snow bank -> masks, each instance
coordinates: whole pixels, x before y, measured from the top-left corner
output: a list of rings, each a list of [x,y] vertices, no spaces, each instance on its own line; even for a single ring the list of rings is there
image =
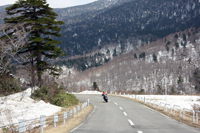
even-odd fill
[[[78,92],[80,93],[72,93],[75,94],[102,94],[102,92],[96,91],[91,91],[85,90],[87,91]]]
[[[182,107],[182,108],[193,109],[192,105],[193,106],[195,104],[196,104],[200,106],[200,96],[193,96],[177,95],[167,95],[167,104],[169,104],[173,106],[174,105],[178,105]],[[165,95],[137,95],[137,100],[138,98],[139,97],[143,99],[144,99],[144,96],[146,100],[149,100],[161,102],[165,103]],[[131,97],[135,98],[135,95],[130,95],[132,96],[128,96],[130,97],[133,98]]]
[[[0,126],[8,125],[9,124],[14,123],[18,123],[19,119],[24,119],[28,120],[30,119],[39,118],[41,114],[42,115],[46,115],[47,116],[52,115],[57,112],[61,110],[61,107],[55,106],[45,102],[41,100],[40,101],[36,101],[30,98],[31,92],[31,88],[28,88],[28,89],[22,92],[11,95],[4,97],[0,97]]]

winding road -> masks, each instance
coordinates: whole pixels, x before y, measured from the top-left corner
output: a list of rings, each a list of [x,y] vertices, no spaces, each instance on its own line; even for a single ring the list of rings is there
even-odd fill
[[[79,100],[82,101],[86,101],[88,98],[90,101],[90,103],[94,105],[94,109],[93,111],[89,116],[82,124],[70,131],[70,132],[77,133],[200,133],[200,129],[195,128],[179,122],[162,114],[151,109],[143,105],[138,103],[131,100],[120,97],[108,96],[110,102],[106,103],[105,103],[101,95],[76,95]]]

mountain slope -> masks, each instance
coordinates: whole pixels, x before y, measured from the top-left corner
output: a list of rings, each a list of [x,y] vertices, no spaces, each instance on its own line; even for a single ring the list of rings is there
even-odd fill
[[[80,72],[76,75],[74,79],[70,79],[69,91],[78,91],[84,88],[89,89],[87,88],[92,87],[92,83],[96,82],[101,90],[120,92],[140,93],[155,94],[164,94],[165,83],[164,82],[164,77],[166,77],[168,82],[167,81],[168,94],[195,94],[200,93],[200,61],[199,63],[200,51],[200,29],[191,28],[193,29],[187,29],[184,31],[169,35],[156,41],[152,42],[147,45],[141,47],[137,50],[133,52],[124,55],[120,55],[104,65],[97,68],[93,68]],[[65,83],[66,78],[60,78],[59,81]]]
[[[192,26],[199,25],[200,21],[200,12],[199,14],[200,2],[197,0],[177,0],[179,1],[171,0],[140,0],[135,1],[130,1],[114,7],[104,12],[89,20],[78,23],[66,25],[63,28],[63,37],[60,39],[64,42],[60,45],[69,55],[82,55],[86,53],[89,53],[94,50],[100,49],[106,45],[116,45],[120,44],[122,48],[129,43],[132,45],[132,49],[139,45],[144,45],[150,42],[174,32],[183,30]],[[121,51],[123,52],[123,48]]]
[[[55,8],[54,11],[59,15],[57,19],[65,22],[65,24],[72,24],[86,20],[88,20],[95,17],[95,16],[104,12],[110,8],[112,8],[112,7],[131,0],[100,0],[84,5],[79,6],[64,8]]]

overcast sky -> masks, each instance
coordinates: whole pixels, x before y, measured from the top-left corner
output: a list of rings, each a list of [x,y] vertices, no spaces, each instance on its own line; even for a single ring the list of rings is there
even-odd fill
[[[90,3],[98,0],[47,0],[47,3],[51,6],[49,7],[56,8],[61,8],[73,6],[85,4]],[[14,4],[17,0],[0,0],[0,6],[10,4]]]

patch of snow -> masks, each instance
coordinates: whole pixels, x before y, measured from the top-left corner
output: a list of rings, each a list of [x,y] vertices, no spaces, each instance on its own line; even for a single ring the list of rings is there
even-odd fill
[[[75,37],[77,36],[77,33],[76,33],[72,36]]]
[[[98,46],[101,45],[101,39],[99,39],[98,42]]]
[[[194,4],[193,2],[192,10],[194,10],[196,6],[195,2]]]
[[[91,91],[85,90],[87,91],[78,92],[80,93],[72,93],[75,94],[102,94],[102,92],[96,91]]]
[[[61,110],[61,107],[60,107],[43,102],[45,101],[39,100],[41,101],[36,101],[30,98],[31,94],[31,88],[26,89],[28,90],[11,95],[3,97],[0,97],[0,126],[2,126],[14,123],[18,123],[19,119],[25,119],[27,120],[36,118],[40,118],[40,115],[44,115],[48,116],[52,115],[57,112]],[[38,88],[33,88],[36,89]]]
[[[191,107],[195,104],[196,104],[200,105],[199,100],[200,100],[200,96],[193,96],[177,95],[167,95],[167,104],[170,104],[173,108],[173,105],[178,105],[182,107],[180,108],[185,108],[194,110],[193,109],[193,107]],[[141,99],[141,96],[143,100],[145,96],[146,101],[147,100],[149,100],[161,102],[165,103],[165,95],[138,95]],[[130,95],[128,96],[132,98],[132,95]],[[135,99],[135,94],[134,97]]]

